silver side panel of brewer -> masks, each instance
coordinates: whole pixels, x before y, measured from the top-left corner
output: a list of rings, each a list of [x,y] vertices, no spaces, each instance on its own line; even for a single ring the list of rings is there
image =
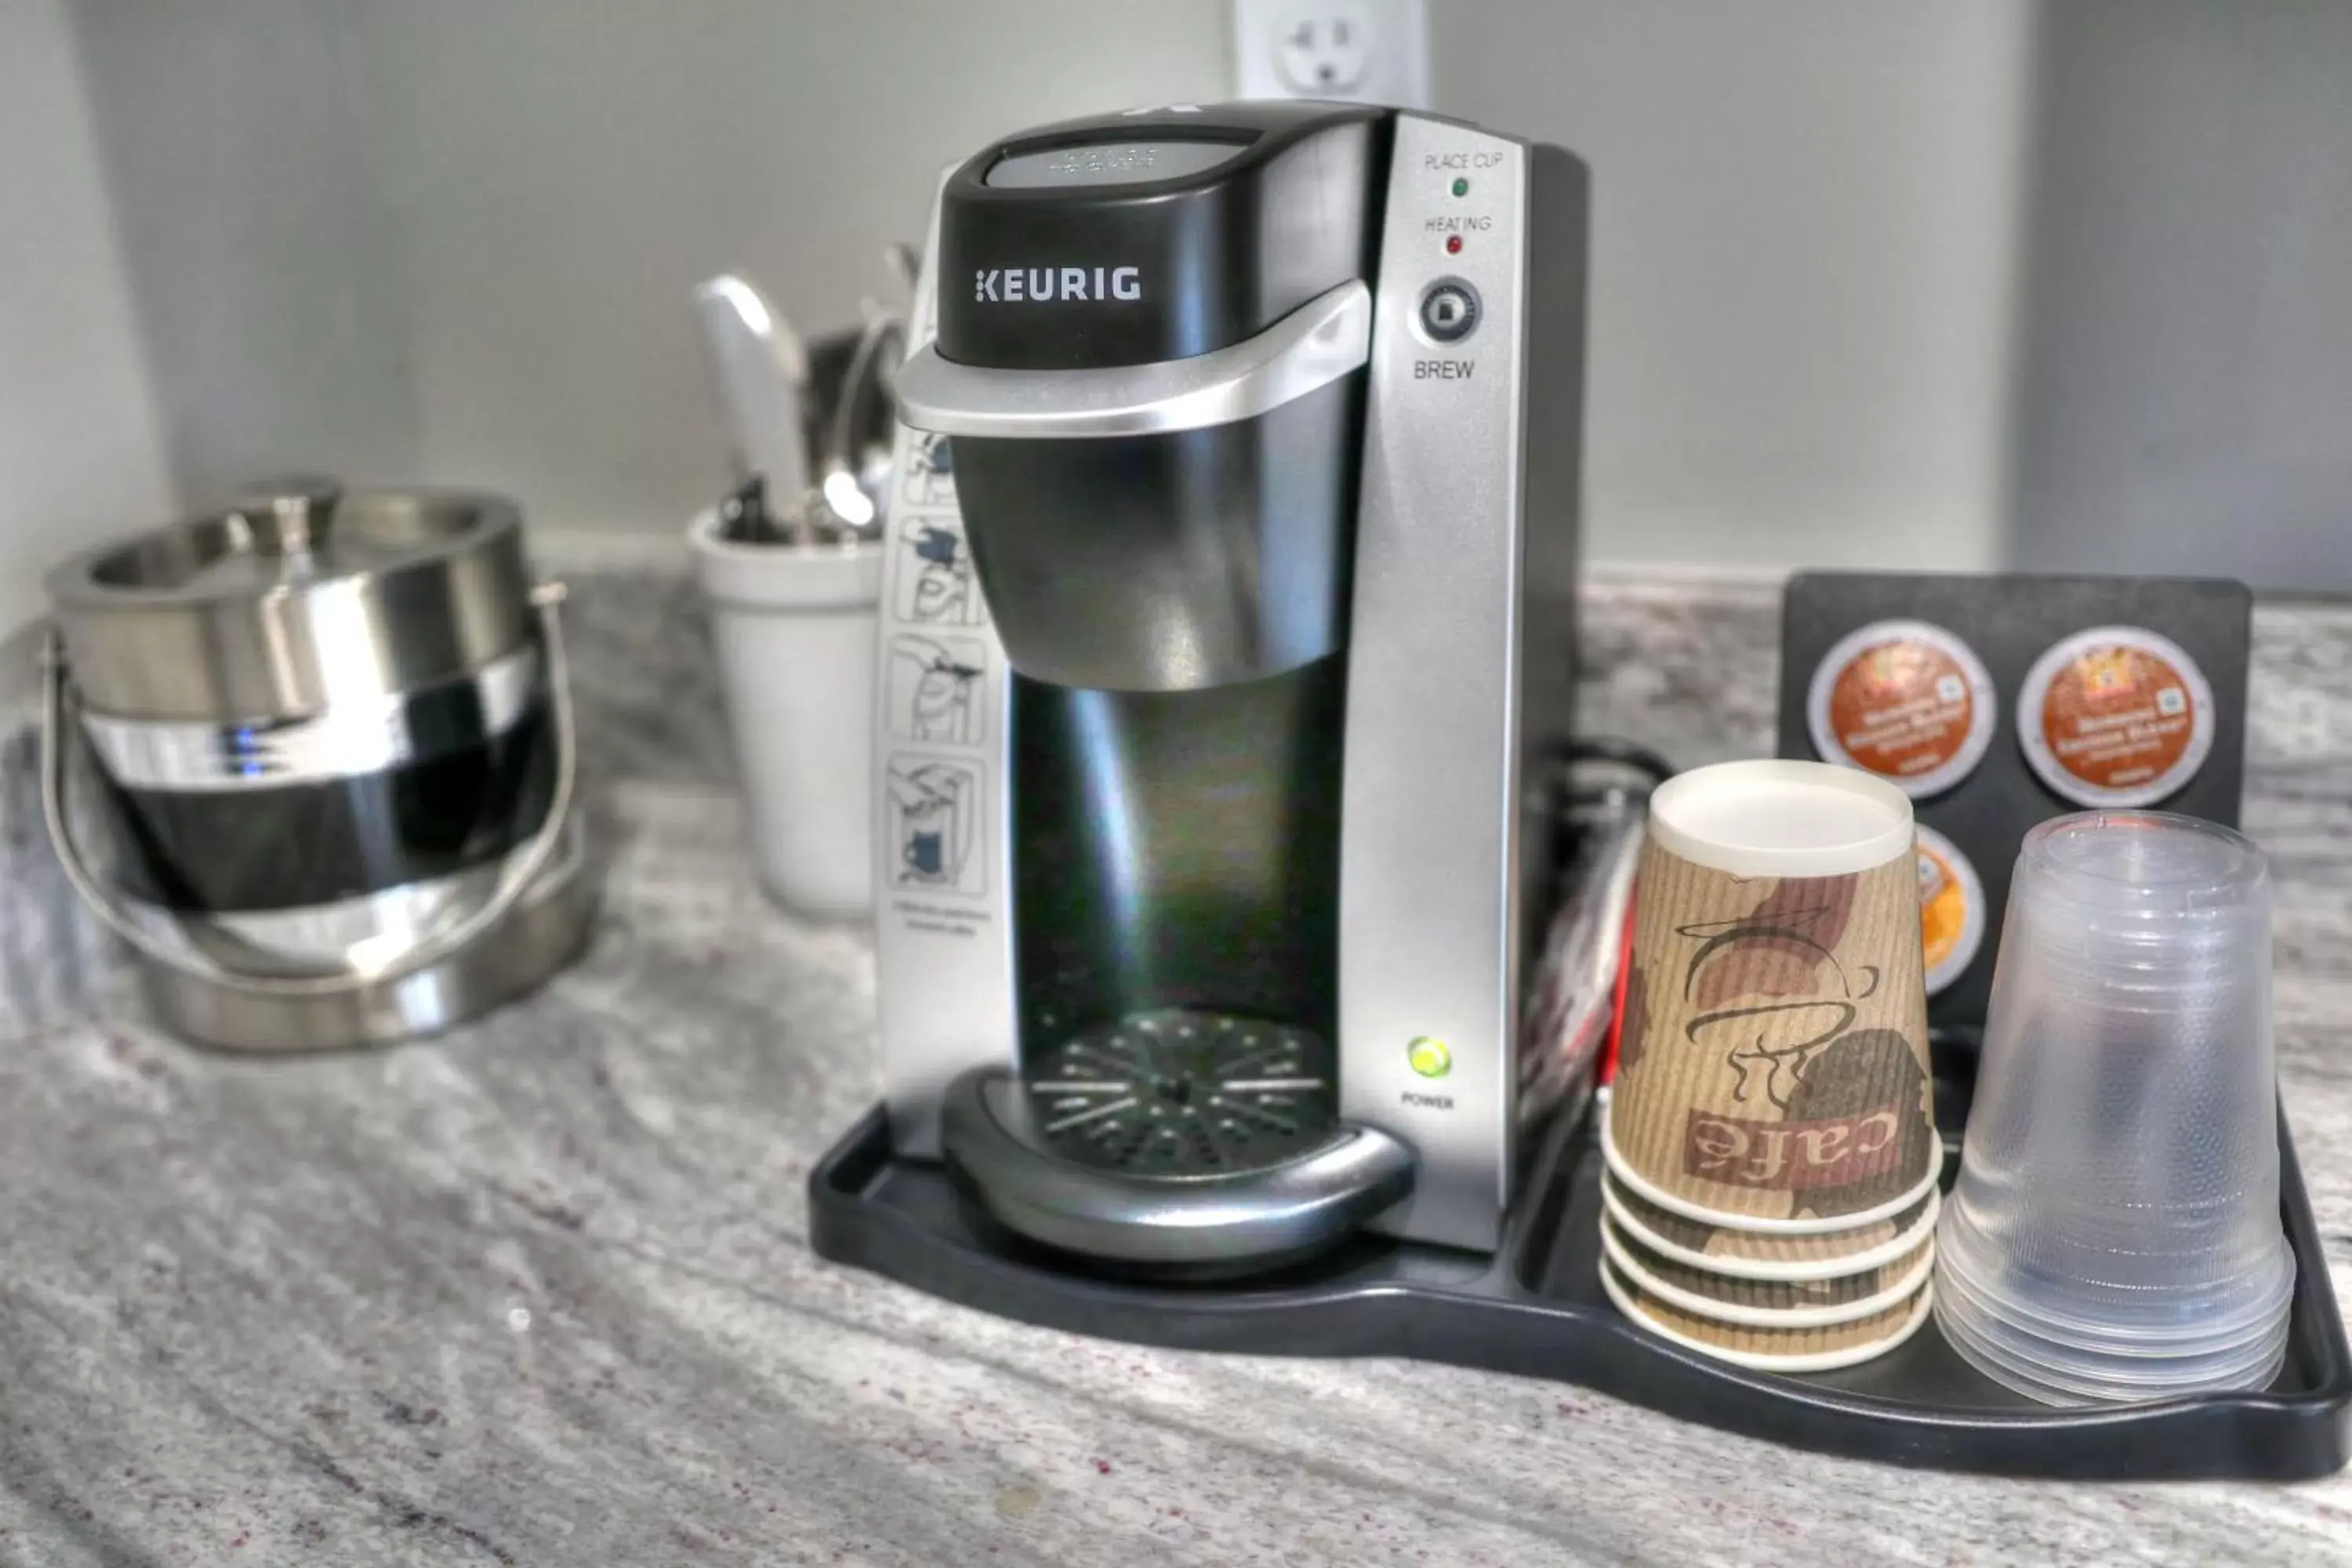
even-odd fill
[[[894,1147],[903,1155],[938,1156],[940,1107],[950,1081],[974,1064],[1014,1062],[1008,754],[1009,669],[975,574],[941,440],[901,425],[897,432],[882,588],[877,679],[875,906],[879,1028],[886,1095]],[[937,200],[909,321],[910,353],[936,335]]]
[[[1583,267],[1582,169],[1563,154],[1454,123],[1406,115],[1397,120],[1381,253],[1351,621],[1340,887],[1341,1114],[1399,1135],[1419,1153],[1415,1192],[1375,1226],[1412,1239],[1486,1250],[1496,1246],[1515,1168],[1519,994],[1550,853],[1549,795],[1538,753],[1566,734],[1572,669]],[[1479,303],[1476,327],[1459,342],[1441,342],[1421,321],[1429,290],[1446,281],[1468,284]]]

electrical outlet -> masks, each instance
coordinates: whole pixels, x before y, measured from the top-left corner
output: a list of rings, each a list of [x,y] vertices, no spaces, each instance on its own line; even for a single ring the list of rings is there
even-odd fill
[[[1428,19],[1425,0],[1234,0],[1233,11],[1240,93],[1242,97],[1343,100],[1419,109],[1431,108]]]
[[[1297,96],[1338,96],[1362,90],[1376,52],[1372,37],[1374,29],[1363,4],[1332,0],[1325,5],[1301,5],[1279,30],[1275,46],[1277,77]]]

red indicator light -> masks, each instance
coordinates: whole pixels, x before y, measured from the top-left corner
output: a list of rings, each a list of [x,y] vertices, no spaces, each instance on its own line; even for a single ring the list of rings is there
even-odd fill
[[[1459,254],[1463,247],[1463,237],[1458,234],[1447,236],[1444,247],[1449,255]]]

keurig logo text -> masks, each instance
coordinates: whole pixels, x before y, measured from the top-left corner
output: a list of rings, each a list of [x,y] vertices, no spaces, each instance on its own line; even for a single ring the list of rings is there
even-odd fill
[[[1133,267],[1062,268],[985,268],[975,270],[975,302],[1030,301],[1038,302],[1103,300],[1131,301],[1142,299],[1139,269]]]

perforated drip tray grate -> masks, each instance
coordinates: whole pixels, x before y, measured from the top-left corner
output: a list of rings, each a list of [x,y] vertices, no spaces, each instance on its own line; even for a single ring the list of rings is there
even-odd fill
[[[2107,1410],[2038,1406],[1972,1370],[1930,1324],[1899,1349],[1864,1364],[1823,1373],[1782,1375],[1727,1365],[1675,1346],[1627,1321],[1606,1300],[1598,1280],[1601,1159],[1589,1114],[1561,1120],[1545,1139],[1497,1255],[1487,1258],[1352,1233],[1328,1252],[1244,1279],[1185,1284],[1111,1276],[1021,1240],[978,1212],[939,1164],[896,1158],[878,1106],[830,1152],[811,1177],[812,1244],[821,1256],[872,1269],[947,1299],[1050,1328],[1145,1343],[1262,1354],[1412,1356],[1580,1384],[1683,1418],[1801,1447],[1910,1466],[2067,1479],[2309,1478],[2339,1470],[2352,1455],[2352,1360],[2291,1141],[2282,1117],[2282,1215],[2299,1264],[2285,1363],[2269,1389]],[[1973,1052],[1938,1041],[1937,1101],[1948,1134],[1962,1125],[1972,1084]],[[1098,1068],[1076,1081],[1141,1083]],[[1102,1091],[1087,1089],[1042,1101],[1040,1109]]]
[[[1278,1164],[1329,1142],[1336,1125],[1336,1081],[1332,1048],[1314,1034],[1261,1019],[1181,1007],[1132,1014],[1083,1029],[1030,1064],[1026,1087],[1035,1126],[1054,1152],[1077,1163],[1139,1175],[1230,1173]]]

